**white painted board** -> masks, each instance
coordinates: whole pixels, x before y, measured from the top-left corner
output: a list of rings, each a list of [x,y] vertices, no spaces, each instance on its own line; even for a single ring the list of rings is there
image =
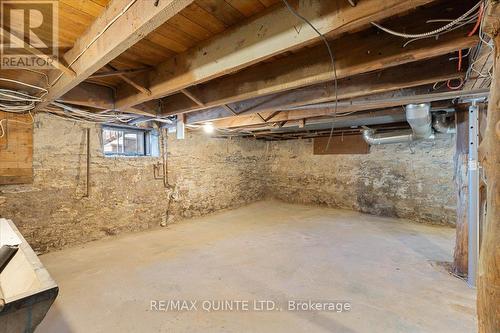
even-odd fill
[[[6,219],[0,218],[0,247],[5,245],[16,246],[21,244],[22,242],[21,240],[10,226]]]

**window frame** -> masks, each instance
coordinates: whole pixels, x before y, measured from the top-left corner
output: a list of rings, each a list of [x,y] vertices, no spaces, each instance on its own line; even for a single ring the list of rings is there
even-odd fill
[[[160,148],[159,143],[159,139],[153,140],[152,139],[153,136],[159,137],[159,133],[155,129],[149,128],[143,128],[106,124],[108,125],[103,125],[101,129],[102,141],[101,148],[102,146],[103,155],[106,157],[159,157],[159,152]],[[128,133],[142,133],[143,143],[142,141],[143,152],[106,152],[104,148],[105,147],[104,138],[104,132],[105,130],[113,131],[122,132],[124,137]],[[156,150],[156,154],[153,154],[153,144],[159,145]]]

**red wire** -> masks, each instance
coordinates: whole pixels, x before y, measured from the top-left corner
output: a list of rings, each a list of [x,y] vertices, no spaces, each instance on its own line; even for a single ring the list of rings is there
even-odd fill
[[[484,5],[482,2],[479,9],[479,13],[477,21],[473,29],[469,32],[467,36],[470,37],[474,35],[477,31],[481,23],[482,18],[484,9]],[[460,78],[460,85],[456,86],[452,86],[451,84],[451,80],[447,80],[447,87],[452,90],[456,90],[461,88],[463,85],[463,79]],[[461,48],[458,52],[458,71],[460,72],[462,68],[462,50]]]
[[[447,87],[452,90],[456,90],[460,89],[463,85],[463,83],[464,83],[462,78],[459,78],[460,84],[457,86],[451,86],[451,81],[453,80],[448,80],[447,83]]]
[[[481,22],[484,8],[483,7],[483,3],[481,3],[479,11],[478,19],[472,31],[469,32],[468,37],[470,37],[474,35],[479,27]]]
[[[458,52],[458,71],[460,72],[462,68],[462,50],[461,48]]]

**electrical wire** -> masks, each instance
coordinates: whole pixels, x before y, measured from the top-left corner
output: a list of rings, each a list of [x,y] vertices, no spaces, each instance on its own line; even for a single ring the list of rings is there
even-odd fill
[[[473,36],[476,32],[481,24],[484,6],[482,2],[480,2],[480,5],[479,10],[477,14],[476,22],[473,28],[467,35],[469,37]],[[461,89],[464,85],[464,81],[461,77],[459,80],[459,85],[455,86],[451,85],[452,80],[448,80],[447,83],[447,87],[451,90],[456,90]],[[458,69],[457,67],[458,72],[462,72],[462,67],[463,53],[462,49],[459,49],[458,52]],[[469,48],[469,52],[470,54],[470,50]]]
[[[95,113],[84,110],[55,101],[51,106],[47,107],[47,112],[60,117],[64,118],[68,118],[73,120],[91,122],[102,123],[117,122],[126,123],[134,119],[139,118],[135,115],[117,114],[109,114]]]
[[[479,28],[480,32],[479,33],[479,37],[483,43],[487,44],[492,51],[494,50],[494,47],[492,42],[490,38],[490,41],[486,41],[483,37],[487,35],[483,32],[484,21],[485,22],[486,15],[483,15],[482,20],[482,21]],[[488,8],[490,4],[490,1],[487,1],[485,0],[484,11],[486,14]]]
[[[477,20],[475,25],[473,29],[469,32],[468,37],[470,37],[474,35],[478,29],[481,24],[482,20],[483,11],[484,7],[483,3],[481,3],[480,6]]]
[[[416,34],[408,34],[395,31],[387,28],[375,22],[371,22],[371,24],[383,31],[392,35],[408,39],[424,38],[437,35],[442,33],[459,24],[463,23],[464,20],[469,20],[470,18],[469,16],[475,12],[479,7],[481,5],[481,1],[480,1],[464,14],[458,18],[443,26],[439,28],[428,32]]]
[[[456,86],[452,86],[451,84],[452,80],[448,80],[447,83],[447,87],[452,90],[458,90],[463,87],[464,82],[462,78],[456,79],[459,81],[459,84]]]
[[[312,23],[303,16],[293,9],[291,5],[289,4],[287,0],[282,0],[290,12],[295,16],[310,26],[312,30],[316,32],[320,37],[324,43],[328,51],[331,62],[333,73],[334,78],[335,100],[334,110],[332,124],[331,132],[325,150],[328,150],[334,132],[335,120],[337,115],[338,103],[338,81],[336,65],[335,57],[330,45],[326,36],[319,31]]]
[[[461,56],[462,59],[466,58],[470,55],[471,51],[471,48],[469,48],[466,54],[464,54]],[[460,57],[456,56],[458,57],[451,57],[447,60],[453,61],[451,60],[458,60]]]
[[[405,47],[409,45],[409,44],[419,40],[431,38],[435,38],[437,39],[443,34],[448,33],[455,30],[459,29],[466,25],[474,23],[477,19],[477,17],[475,17],[470,20],[460,23],[462,24],[457,25],[452,28],[448,29],[444,32],[440,34],[432,35],[411,39],[403,44],[403,47]]]
[[[9,89],[0,89],[0,111],[15,112],[15,113],[30,112],[30,116],[33,118],[30,111],[35,108],[35,103],[41,102],[48,93],[47,89],[39,87],[15,80],[0,78],[3,81],[15,83],[41,91],[41,95],[37,96]],[[47,112],[51,114],[65,119],[69,118],[78,121],[87,121],[103,123],[116,121],[125,123],[138,117],[136,115],[114,114],[98,114],[83,110],[55,101],[51,105],[47,107]],[[83,49],[69,64],[68,69],[72,66],[119,18],[127,12],[127,10],[138,0],[131,0],[114,18],[109,21],[106,25]],[[44,76],[47,82],[47,86],[54,86],[63,75],[62,72],[50,85],[48,77],[45,73],[31,70],[29,70]],[[5,135],[3,120],[0,123],[2,131],[2,136]]]
[[[6,132],[2,124],[2,122],[8,120],[6,119],[1,119],[0,122],[0,127],[1,133],[0,138],[3,138],[5,136]]]
[[[438,90],[445,86],[447,84],[446,80],[444,83],[440,83],[443,81],[437,81],[439,82],[435,82],[432,88],[434,91],[437,90]]]
[[[446,82],[447,87],[452,90],[457,90],[462,88],[470,77],[472,72],[476,72],[481,77],[487,77],[491,74],[489,69],[485,75],[482,70],[478,72],[475,68],[476,63],[480,61],[478,58],[481,52],[482,44],[487,44],[492,50],[493,48],[489,41],[486,41],[482,29],[484,18],[484,13],[489,3],[483,0],[478,2],[470,9],[458,18],[452,20],[444,19],[440,19],[428,20],[427,23],[448,22],[447,24],[437,29],[428,32],[416,34],[408,34],[394,31],[372,21],[372,25],[385,32],[400,37],[405,38],[410,40],[403,44],[403,48],[415,41],[427,38],[437,38],[442,34],[450,32],[469,24],[475,23],[474,28],[466,35],[470,37],[476,34],[479,28],[479,37],[481,41],[480,45],[473,51],[469,49],[468,53],[464,57],[462,49],[458,51],[458,56],[449,60],[458,60],[457,68],[458,72],[462,71],[463,58],[469,56],[469,66],[466,72],[465,79],[460,79],[459,85],[452,85],[452,79]],[[433,88],[436,89],[436,84]]]
[[[126,11],[138,0],[132,0],[111,20],[108,23],[100,32],[100,33],[95,36],[84,48],[68,65],[68,69],[69,68],[93,45],[114,23],[117,20],[126,13]],[[59,75],[50,85],[53,86],[57,83],[62,76],[63,76],[64,72],[61,72]]]
[[[4,126],[1,124],[4,122],[7,124],[9,122],[17,123],[27,125],[32,125],[34,122],[34,118],[30,111],[29,114],[31,118],[31,122],[27,122],[18,120],[16,119],[10,119],[8,118],[0,119],[0,127],[1,133],[0,138],[3,138],[7,133]]]
[[[28,112],[34,109],[36,103],[42,101],[42,99],[48,92],[48,90],[40,87],[16,80],[4,78],[0,78],[0,81],[7,82],[37,90],[39,94],[30,94],[15,90],[3,88],[0,89],[0,111],[6,112],[17,113],[23,113]]]
[[[46,83],[46,87],[48,87],[50,86],[49,79],[48,75],[46,73],[39,71],[28,68],[21,68],[19,69],[24,70],[38,74],[44,77]]]
[[[439,19],[427,20],[426,23],[449,22],[448,24],[442,27],[429,32],[417,34],[409,34],[397,32],[390,29],[384,27],[374,22],[370,22],[378,28],[390,34],[395,35],[399,37],[405,38],[410,40],[404,43],[403,46],[404,47],[416,41],[428,38],[439,38],[440,35],[456,30],[466,25],[471,24],[477,22],[479,15],[480,17],[481,9],[475,13],[474,12],[477,8],[482,6],[482,2],[480,1],[472,8],[467,12],[460,17],[454,20],[448,19]]]
[[[469,57],[469,65],[465,75],[464,82],[468,82],[471,78],[473,73],[477,74],[475,78],[475,81],[469,89],[473,89],[479,79],[484,79],[480,84],[482,86],[489,87],[491,83],[492,69],[493,64],[490,61],[493,51],[493,47],[492,40],[483,32],[483,28],[485,19],[485,13],[490,3],[487,1],[482,1],[482,11],[479,19],[474,28],[469,35],[474,33],[479,30],[480,43],[476,47],[472,48]],[[488,49],[486,52],[484,48],[485,44]],[[479,64],[481,64],[481,68],[478,68]]]
[[[47,89],[39,87],[34,85],[28,84],[27,83],[11,79],[1,78],[0,77],[0,81],[10,82],[13,83],[21,85],[32,88],[36,89],[45,93],[45,94],[48,93]]]

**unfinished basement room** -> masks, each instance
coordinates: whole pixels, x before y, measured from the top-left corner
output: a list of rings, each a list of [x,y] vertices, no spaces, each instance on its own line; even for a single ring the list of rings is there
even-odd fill
[[[500,333],[500,0],[0,0],[0,333],[255,332],[416,333]]]

